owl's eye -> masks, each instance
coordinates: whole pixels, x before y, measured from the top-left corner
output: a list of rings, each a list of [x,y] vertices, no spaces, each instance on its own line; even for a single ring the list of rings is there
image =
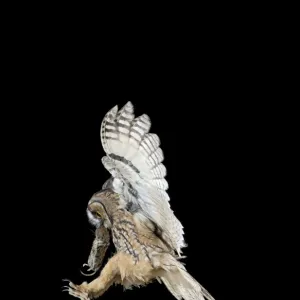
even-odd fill
[[[96,212],[96,214],[100,219],[101,217],[101,216],[99,212]]]

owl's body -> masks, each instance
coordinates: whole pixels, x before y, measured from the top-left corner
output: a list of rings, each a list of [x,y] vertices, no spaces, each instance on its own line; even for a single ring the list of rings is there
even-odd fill
[[[156,279],[163,282],[176,299],[194,300],[207,298],[213,300],[213,298],[186,270],[183,264],[179,261],[181,249],[184,245],[182,225],[174,215],[168,203],[169,199],[166,193],[167,185],[164,178],[166,174],[162,161],[162,154],[157,137],[148,133],[150,126],[150,119],[144,115],[134,120],[132,105],[129,101],[118,113],[115,107],[106,116],[102,124],[101,134],[103,147],[108,155],[103,158],[103,164],[110,172],[112,176],[103,186],[102,190],[94,195],[88,203],[87,212],[89,220],[96,228],[96,235],[87,264],[94,273],[100,269],[105,252],[109,244],[109,238],[111,238],[116,249],[116,253],[109,260],[102,270],[99,277],[89,283],[84,282],[80,285],[76,285],[70,282],[68,290],[71,295],[86,300],[99,297],[114,283],[122,284],[126,288],[133,286],[145,285]]]
[[[112,240],[118,253],[121,252],[130,256],[132,260],[136,263],[140,261],[150,262],[151,265],[154,265],[157,257],[163,253],[169,253],[173,255],[175,254],[168,245],[159,235],[155,226],[150,221],[146,222],[140,222],[139,218],[131,213],[120,204],[119,195],[110,190],[105,190],[98,193],[92,198],[91,203],[98,202],[98,199],[105,209],[109,221],[106,225],[111,232]]]

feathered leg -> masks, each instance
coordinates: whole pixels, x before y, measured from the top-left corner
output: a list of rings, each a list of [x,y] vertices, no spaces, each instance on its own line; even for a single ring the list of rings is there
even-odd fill
[[[100,276],[91,282],[89,283],[84,282],[80,285],[76,285],[70,282],[69,294],[84,300],[94,299],[99,297],[114,283],[119,282],[120,274],[118,266],[118,262],[120,254],[118,253],[112,257],[107,263],[101,272]]]

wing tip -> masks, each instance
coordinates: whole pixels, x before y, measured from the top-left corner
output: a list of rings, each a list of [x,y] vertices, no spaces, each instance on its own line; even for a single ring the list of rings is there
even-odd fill
[[[124,108],[125,107],[128,112],[133,113],[134,109],[134,107],[131,101],[129,101],[125,104]]]
[[[142,114],[141,117],[144,121],[149,122],[151,125],[151,120],[149,116],[146,114]]]
[[[110,113],[114,115],[116,115],[118,111],[118,105],[116,105],[107,113]]]

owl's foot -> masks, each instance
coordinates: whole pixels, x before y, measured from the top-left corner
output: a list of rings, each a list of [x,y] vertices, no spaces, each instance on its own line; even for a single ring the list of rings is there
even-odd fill
[[[88,294],[88,289],[87,284],[88,283],[84,282],[80,285],[77,285],[73,284],[70,280],[69,285],[69,287],[66,286],[64,291],[68,291],[70,295],[78,298],[81,300],[89,300],[91,299]]]

